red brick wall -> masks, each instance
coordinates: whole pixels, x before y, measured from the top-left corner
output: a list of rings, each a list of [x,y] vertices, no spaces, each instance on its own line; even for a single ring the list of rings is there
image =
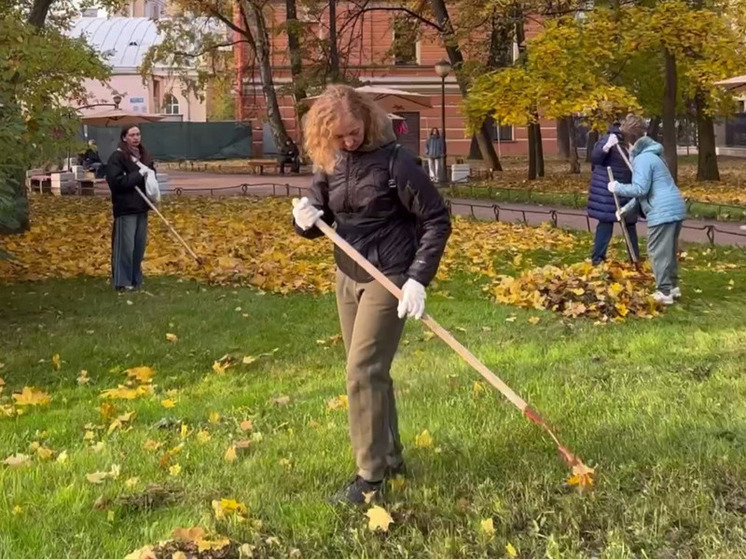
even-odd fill
[[[393,38],[392,24],[394,12],[375,11],[363,14],[359,23],[354,29],[341,30],[339,44],[352,46],[346,71],[364,82],[430,95],[434,106],[430,109],[423,109],[420,114],[420,153],[424,155],[424,146],[431,127],[441,128],[441,80],[434,72],[433,65],[446,56],[436,32],[428,29],[420,41],[418,49],[418,66],[394,66],[392,57],[388,56]],[[237,85],[239,92],[237,107],[237,119],[250,120],[254,125],[254,152],[260,154],[262,149],[262,126],[266,111],[258,73],[240,71],[251,58],[244,45],[236,49]],[[462,98],[452,74],[446,81],[446,135],[449,158],[468,156],[471,138],[465,137],[464,120],[458,109]],[[271,33],[270,40],[276,87],[286,84],[290,78],[286,33]],[[525,128],[514,128],[512,142],[495,142],[495,146],[503,156],[527,155],[527,132]],[[284,95],[279,98],[281,114],[290,135],[297,140],[301,137],[292,97]],[[551,121],[542,121],[542,131],[545,154],[556,154],[557,148],[555,124]],[[284,2],[273,3],[267,24],[278,27],[284,20]],[[338,1],[337,8],[339,27],[345,19],[346,4]],[[529,37],[537,32],[535,27],[526,30]],[[310,29],[306,32],[323,32],[318,29]]]

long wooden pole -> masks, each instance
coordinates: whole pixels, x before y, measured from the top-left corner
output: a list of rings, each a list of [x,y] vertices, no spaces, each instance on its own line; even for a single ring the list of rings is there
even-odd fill
[[[635,253],[626,227],[626,223],[623,216],[620,215],[618,219],[625,242],[631,263],[638,265],[638,260],[637,256]],[[613,191],[612,193],[618,216],[621,209],[617,194]],[[607,167],[607,172],[610,183],[614,181],[614,176],[611,167]]]
[[[143,199],[148,205],[161,219],[167,226],[176,239],[182,244],[199,265],[202,265],[202,260],[191,248],[168,221],[151,201],[139,188],[135,188],[135,190]]]
[[[423,323],[468,363],[530,420],[544,429],[554,441],[563,460],[571,467],[575,467],[583,465],[581,460],[562,445],[557,437],[537,411],[533,408],[478,359],[430,316],[426,314],[422,318]],[[335,230],[319,218],[315,224],[329,239],[398,299],[401,299],[401,289],[363,257],[358,251],[337,234]],[[299,202],[295,199],[293,205]]]

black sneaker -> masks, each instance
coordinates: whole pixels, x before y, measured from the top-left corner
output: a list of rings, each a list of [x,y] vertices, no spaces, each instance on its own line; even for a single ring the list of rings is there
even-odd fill
[[[383,489],[383,484],[381,481],[375,482],[370,482],[357,475],[348,485],[338,492],[333,495],[328,501],[332,504],[350,503],[355,504],[363,504],[376,501],[380,496]]]

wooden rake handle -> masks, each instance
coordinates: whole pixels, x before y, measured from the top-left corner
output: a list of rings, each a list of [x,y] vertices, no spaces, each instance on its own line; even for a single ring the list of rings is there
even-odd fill
[[[623,216],[619,218],[619,222],[625,242],[628,253],[631,263],[638,265],[638,259],[634,251],[626,226],[626,223]],[[612,192],[617,212],[621,212],[621,207],[616,192]],[[614,182],[614,176],[611,167],[607,167],[607,174],[610,182]],[[620,153],[624,158],[624,156],[620,149]]]
[[[148,205],[160,218],[166,225],[175,238],[180,242],[199,265],[202,265],[202,260],[183,239],[170,223],[161,213],[148,197],[138,188],[134,189],[143,199]]]
[[[530,420],[543,428],[550,436],[557,446],[563,459],[572,467],[579,461],[567,448],[563,446],[539,413],[535,410],[456,339],[430,316],[426,314],[422,318],[422,322],[481,375],[488,382],[501,393]],[[317,219],[315,225],[338,247],[398,299],[402,296],[401,289],[367,260],[332,228],[321,219]],[[293,206],[297,205],[298,199],[293,199]]]

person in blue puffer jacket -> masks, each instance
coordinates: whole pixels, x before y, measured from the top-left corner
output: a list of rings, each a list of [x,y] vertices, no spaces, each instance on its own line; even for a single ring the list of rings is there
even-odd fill
[[[669,305],[681,296],[678,279],[677,260],[678,240],[686,213],[686,205],[663,158],[663,146],[645,135],[647,128],[643,119],[635,115],[628,115],[620,127],[623,137],[631,146],[633,172],[630,184],[613,181],[608,183],[608,190],[622,196],[631,197],[631,201],[620,210],[622,216],[640,206],[647,220],[648,230],[648,242],[647,247],[657,286],[657,290],[652,297],[661,304]]]
[[[616,180],[627,184],[631,179],[631,172],[618,150],[617,145],[626,152],[619,142],[622,138],[618,123],[614,123],[605,135],[600,138],[593,148],[591,155],[592,173],[588,196],[587,211],[589,217],[598,221],[596,228],[592,257],[592,264],[597,265],[606,259],[607,248],[613,234],[614,223],[617,222],[616,215],[616,208],[613,196],[607,189],[608,179],[607,167],[611,167]],[[638,238],[636,228],[637,212],[630,212],[626,217],[625,222],[629,236],[635,255],[639,258]],[[628,204],[629,199],[620,199],[620,205]]]

